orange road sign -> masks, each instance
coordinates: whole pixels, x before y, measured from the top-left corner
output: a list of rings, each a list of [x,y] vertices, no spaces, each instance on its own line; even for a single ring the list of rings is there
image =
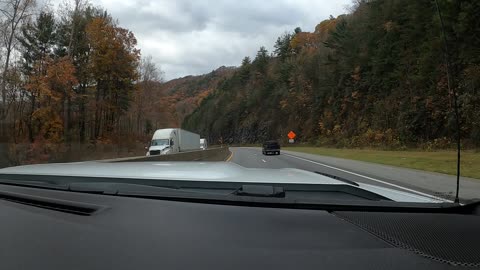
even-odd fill
[[[287,136],[288,136],[289,139],[295,139],[296,135],[293,131],[290,131]]]

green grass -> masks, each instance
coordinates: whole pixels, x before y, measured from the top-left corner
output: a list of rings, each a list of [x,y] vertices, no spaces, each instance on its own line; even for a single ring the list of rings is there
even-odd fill
[[[428,152],[424,151],[388,151],[368,149],[342,149],[330,148],[308,147],[286,147],[283,149],[288,150],[312,154],[329,156],[389,165],[442,173],[456,175],[456,151],[449,150]],[[480,179],[480,153],[472,150],[467,150],[462,152],[461,165],[461,176]]]

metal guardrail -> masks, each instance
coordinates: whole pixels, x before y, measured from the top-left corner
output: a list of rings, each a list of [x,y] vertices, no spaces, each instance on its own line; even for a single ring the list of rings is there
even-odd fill
[[[230,157],[231,153],[228,147],[221,147],[219,148],[215,148],[204,150],[192,151],[166,155],[146,156],[137,157],[121,158],[115,159],[101,160],[101,162],[134,162],[157,161],[225,161]]]

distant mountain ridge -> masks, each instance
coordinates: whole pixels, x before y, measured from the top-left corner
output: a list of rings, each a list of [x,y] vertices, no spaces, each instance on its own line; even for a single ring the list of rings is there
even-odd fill
[[[154,108],[161,108],[160,112],[150,116],[151,118],[159,117],[163,119],[161,121],[153,119],[153,123],[156,123],[156,128],[179,127],[186,115],[190,114],[198,107],[202,100],[216,89],[218,83],[231,77],[237,67],[227,67],[223,66],[207,74],[195,76],[187,76],[180,78],[174,79],[158,85],[158,98],[154,103]]]

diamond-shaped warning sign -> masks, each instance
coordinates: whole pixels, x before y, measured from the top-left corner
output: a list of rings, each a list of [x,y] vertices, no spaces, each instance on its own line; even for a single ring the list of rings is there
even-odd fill
[[[287,136],[288,136],[288,138],[293,140],[294,139],[296,138],[296,134],[292,131],[290,131]]]

